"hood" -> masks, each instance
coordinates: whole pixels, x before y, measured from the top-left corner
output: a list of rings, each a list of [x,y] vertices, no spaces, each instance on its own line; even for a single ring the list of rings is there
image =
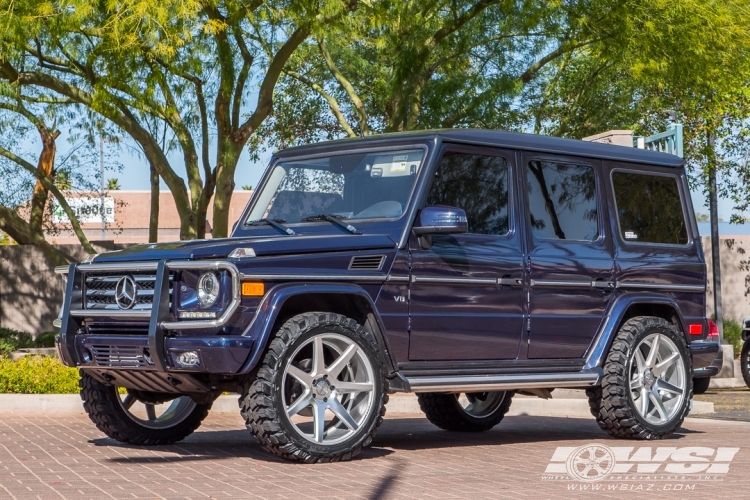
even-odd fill
[[[126,249],[103,253],[94,258],[94,263],[121,262],[134,261],[183,260],[225,259],[234,248],[252,247],[258,257],[294,254],[385,249],[396,248],[396,243],[387,235],[358,235],[342,234],[340,235],[326,235],[263,237],[242,237],[183,241],[136,245]]]

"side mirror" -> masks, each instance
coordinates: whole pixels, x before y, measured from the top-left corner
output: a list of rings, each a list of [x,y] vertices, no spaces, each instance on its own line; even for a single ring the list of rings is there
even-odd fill
[[[438,206],[428,206],[421,210],[414,225],[413,230],[414,234],[418,235],[443,234],[459,234],[468,232],[468,226],[466,214],[464,210],[458,208],[436,205]]]

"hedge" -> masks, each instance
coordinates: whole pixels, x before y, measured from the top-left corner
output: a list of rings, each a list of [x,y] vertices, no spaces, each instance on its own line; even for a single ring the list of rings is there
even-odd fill
[[[56,357],[26,356],[16,361],[12,361],[8,358],[0,358],[0,393],[45,394],[78,394],[79,390],[78,382],[79,374],[77,369],[64,366]]]

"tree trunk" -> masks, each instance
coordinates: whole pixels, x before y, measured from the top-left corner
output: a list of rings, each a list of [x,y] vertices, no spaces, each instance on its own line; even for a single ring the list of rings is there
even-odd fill
[[[69,262],[62,253],[46,241],[40,233],[33,231],[29,223],[25,221],[14,211],[4,206],[0,206],[0,228],[5,232],[14,240],[20,244],[33,245],[40,249],[51,262],[55,266],[60,266],[67,265]]]
[[[37,168],[40,174],[47,178],[52,179],[56,149],[56,139],[60,134],[60,130],[50,133],[46,126],[42,125],[38,128],[42,144],[42,151],[39,158]],[[30,219],[29,223],[31,230],[35,233],[41,234],[44,214],[48,198],[48,189],[37,178],[31,202]]]
[[[220,161],[217,168],[216,185],[214,200],[212,235],[215,238],[223,238],[228,236],[229,232],[229,212],[231,200],[235,185],[234,180],[234,174],[243,147],[234,145],[234,147],[227,147],[224,151],[220,153]]]
[[[149,242],[157,242],[158,238],[159,212],[159,206],[160,186],[158,173],[152,164],[150,164],[150,181],[151,185],[150,202],[149,236]]]

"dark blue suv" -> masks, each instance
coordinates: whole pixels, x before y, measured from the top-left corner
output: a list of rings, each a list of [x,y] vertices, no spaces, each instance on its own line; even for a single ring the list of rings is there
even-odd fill
[[[58,271],[66,277],[66,295],[59,322],[58,349],[66,365],[80,367],[83,405],[98,428],[117,441],[146,445],[174,443],[196,430],[221,392],[235,390],[248,428],[265,448],[281,457],[309,462],[347,460],[369,445],[384,414],[389,392],[415,392],[429,420],[447,431],[487,431],[503,418],[516,391],[547,397],[554,388],[586,388],[593,414],[603,429],[616,437],[654,439],[672,434],[690,410],[694,378],[703,380],[717,372],[721,363],[705,312],[706,268],[681,158],[662,153],[539,136],[479,130],[454,130],[395,134],[330,142],[285,150],[276,154],[230,238],[142,245],[108,253]]]

